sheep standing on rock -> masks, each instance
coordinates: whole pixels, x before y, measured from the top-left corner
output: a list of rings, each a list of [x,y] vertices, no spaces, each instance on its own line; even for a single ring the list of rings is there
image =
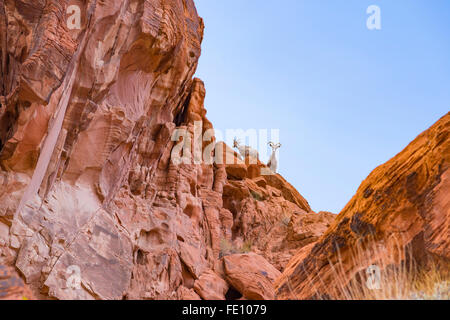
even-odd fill
[[[272,153],[267,165],[273,173],[277,173],[276,172],[278,168],[278,162],[276,156],[276,150],[280,148],[281,147],[281,143],[274,144],[273,142],[269,142],[268,144],[272,149]]]
[[[237,148],[239,151],[239,152],[244,159],[247,157],[250,157],[259,160],[259,155],[258,151],[248,146],[244,146],[240,144],[239,140],[238,140],[235,138],[233,142],[233,148]]]

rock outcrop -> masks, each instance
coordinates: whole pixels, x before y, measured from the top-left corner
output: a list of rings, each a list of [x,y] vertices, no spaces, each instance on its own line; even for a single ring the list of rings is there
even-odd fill
[[[253,280],[230,270],[226,262],[236,255],[252,252],[251,259],[267,261],[281,271],[296,250],[317,240],[334,218],[333,214],[312,212],[306,200],[278,174],[264,174],[268,168],[261,164],[249,164],[223,143],[216,143],[204,106],[205,89],[201,80],[193,78],[200,54],[204,27],[192,0],[80,1],[76,0],[20,1],[1,0],[0,7],[1,78],[0,84],[0,261],[17,269],[38,298],[82,299],[230,299],[237,296],[236,290],[246,298],[272,298],[274,293],[266,281],[262,291],[249,293],[247,289],[265,280]],[[226,153],[237,160],[232,163],[200,161],[197,152],[218,159]],[[275,268],[267,266],[267,274],[274,276]],[[180,148],[188,140],[193,146]],[[79,12],[80,26],[75,22]]]
[[[5,265],[0,265],[0,300],[29,300],[34,299],[33,295],[30,289],[26,286],[21,278],[16,271],[9,267],[3,266]]]
[[[225,275],[231,286],[243,295],[243,298],[251,300],[272,300],[275,298],[274,285],[275,280],[282,274],[270,264],[267,260],[260,256],[253,253],[247,254],[239,254],[227,256],[223,258],[224,268]]]
[[[226,300],[226,295],[229,291],[229,287],[228,283],[213,271],[209,270],[204,272],[203,272],[199,279],[195,281],[194,288],[195,292],[197,292],[199,296],[205,300]]]
[[[375,169],[361,185],[355,195],[338,216],[332,225],[316,244],[305,247],[293,258],[277,282],[278,299],[339,298],[345,298],[345,292],[352,281],[368,281],[366,273],[369,266],[377,266],[382,270],[408,267],[408,270],[427,270],[431,267],[449,271],[450,257],[450,112],[429,129],[420,135],[400,153],[389,161]]]
[[[281,176],[273,173],[262,163],[243,159],[224,143],[215,140],[213,126],[206,116],[204,83],[194,77],[201,51],[204,25],[191,0],[128,0],[111,1],[47,0],[0,0],[0,298],[13,299],[273,299],[339,298],[352,281],[365,281],[368,267],[379,265],[386,269],[415,265],[418,269],[444,265],[447,269],[450,258],[448,226],[450,222],[450,114],[446,115],[393,159],[373,171],[337,218],[329,212],[314,213],[301,194]]]

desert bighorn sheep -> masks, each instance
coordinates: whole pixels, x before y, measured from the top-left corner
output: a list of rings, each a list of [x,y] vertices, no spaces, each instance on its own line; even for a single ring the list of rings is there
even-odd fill
[[[233,148],[237,148],[244,159],[248,156],[249,157],[256,159],[259,159],[259,155],[258,151],[248,146],[244,146],[240,144],[239,140],[236,139],[236,137],[233,141]]]
[[[280,148],[282,146],[281,143],[274,144],[273,142],[269,142],[268,144],[272,149],[272,153],[267,165],[270,169],[272,172],[276,173],[278,166],[278,162],[276,156],[276,150]]]

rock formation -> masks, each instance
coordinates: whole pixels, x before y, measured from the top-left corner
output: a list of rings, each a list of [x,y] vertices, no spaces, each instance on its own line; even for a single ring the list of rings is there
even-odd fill
[[[34,298],[32,294],[30,289],[25,285],[23,281],[14,269],[0,264],[0,300],[29,300]]]
[[[204,83],[194,77],[201,50],[204,26],[192,0],[119,0],[115,1],[77,0],[0,0],[0,298],[15,299],[272,299],[277,296],[281,299],[340,296],[335,287],[345,283],[388,252],[395,252],[395,247],[408,247],[414,261],[425,265],[430,261],[446,262],[449,258],[449,114],[420,136],[400,154],[370,175],[336,221],[333,214],[326,212],[315,213],[297,190],[278,174],[272,174],[264,164],[243,159],[226,144],[215,140],[212,123],[206,117]],[[352,261],[352,250],[359,247],[369,258],[356,265]],[[333,275],[332,263],[341,265],[339,284]],[[409,256],[395,255],[390,264],[395,265]],[[368,242],[381,249],[372,254]]]
[[[450,112],[429,129],[420,135],[400,153],[389,161],[375,169],[361,185],[355,195],[338,216],[332,225],[316,244],[305,247],[293,258],[277,282],[278,299],[339,298],[346,298],[345,294],[349,284],[353,281],[367,280],[365,272],[369,266],[378,266],[382,269],[403,268],[407,266],[409,270],[433,270],[440,267],[443,272],[450,270],[450,239],[449,235],[450,215]]]
[[[200,54],[204,27],[192,0],[81,1],[77,0],[20,1],[0,0],[0,41],[1,45],[0,88],[0,262],[17,269],[37,298],[78,299],[191,299],[274,298],[273,284],[275,277],[298,249],[317,240],[334,218],[333,214],[312,212],[306,200],[279,175],[262,175],[263,164],[249,164],[222,142],[208,150],[211,141],[196,141],[201,153],[209,154],[216,158],[226,155],[236,158],[234,163],[175,163],[178,142],[195,138],[196,122],[202,122],[201,134],[206,134],[213,127],[206,117],[204,105],[205,89],[201,80],[193,78]],[[263,262],[261,270],[251,269],[259,278],[255,280],[232,266],[247,258]],[[68,10],[69,6],[76,6],[80,12],[80,28],[74,28],[71,22],[77,12]],[[264,282],[264,290],[251,290],[256,285],[253,281]],[[197,151],[182,149],[182,158]],[[188,132],[182,138],[177,132]]]
[[[234,255],[224,257],[224,271],[227,279],[232,286],[242,294],[244,298],[258,300],[273,300],[275,296],[273,284],[276,279],[281,275],[279,271],[272,266],[269,262],[262,257],[253,253],[248,254]]]

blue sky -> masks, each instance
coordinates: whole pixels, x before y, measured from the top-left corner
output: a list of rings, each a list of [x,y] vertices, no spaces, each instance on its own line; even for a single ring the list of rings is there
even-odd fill
[[[450,0],[388,0],[384,1],[346,0],[194,0],[200,16],[204,18],[206,27],[202,54],[196,76],[204,80],[207,92],[206,103],[209,118],[217,129],[280,129],[280,173],[308,200],[314,211],[326,210],[338,213],[352,197],[360,184],[374,168],[388,160],[400,151],[419,134],[450,110]],[[381,8],[381,30],[368,31],[366,9],[373,4]]]

